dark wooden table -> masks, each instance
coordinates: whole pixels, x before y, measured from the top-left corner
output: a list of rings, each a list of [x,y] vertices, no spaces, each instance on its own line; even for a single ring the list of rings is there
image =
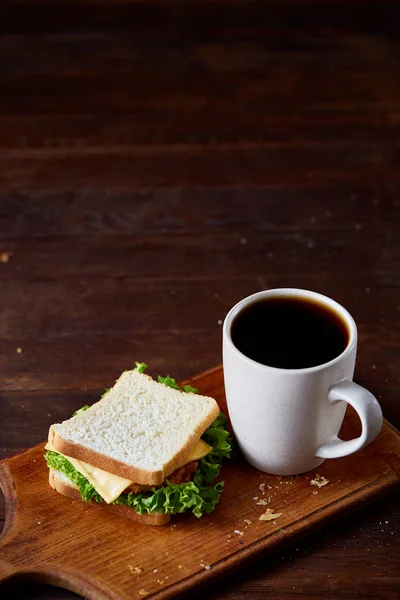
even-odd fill
[[[45,439],[50,423],[66,418],[81,404],[93,402],[135,359],[148,362],[152,373],[169,373],[181,379],[221,362],[221,322],[229,308],[244,295],[269,287],[288,286],[311,288],[334,297],[351,311],[359,325],[360,342],[356,378],[380,398],[386,418],[400,426],[400,266],[399,135],[400,129],[399,2],[315,1],[170,1],[130,2],[5,0],[0,7],[0,306],[1,458]],[[276,599],[396,599],[400,591],[399,498],[392,495],[360,512],[242,570],[195,597],[213,600]],[[0,591],[1,598],[73,599],[72,593],[21,581]]]

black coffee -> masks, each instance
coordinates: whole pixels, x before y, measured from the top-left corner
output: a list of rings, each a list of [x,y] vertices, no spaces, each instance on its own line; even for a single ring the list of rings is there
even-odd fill
[[[327,306],[315,301],[298,297],[273,297],[257,301],[247,306],[234,318],[231,328],[231,335],[234,345],[246,356],[262,364],[283,369],[301,369],[326,363],[341,354],[347,346],[349,338],[348,328],[339,315]]]

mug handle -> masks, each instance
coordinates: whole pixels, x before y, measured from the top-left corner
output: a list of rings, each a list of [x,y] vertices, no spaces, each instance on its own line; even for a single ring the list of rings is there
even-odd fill
[[[328,401],[333,404],[339,401],[343,400],[349,403],[357,412],[362,424],[362,431],[360,437],[347,441],[343,441],[336,436],[330,441],[321,445],[316,452],[316,457],[327,458],[337,458],[349,455],[357,451],[366,446],[376,438],[382,426],[383,420],[382,410],[378,402],[371,392],[350,380],[346,379],[332,386],[328,395]]]

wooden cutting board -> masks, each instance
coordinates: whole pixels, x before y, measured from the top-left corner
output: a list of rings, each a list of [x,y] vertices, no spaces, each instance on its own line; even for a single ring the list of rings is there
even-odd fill
[[[48,485],[48,470],[43,457],[44,442],[16,456],[0,462],[0,478],[6,501],[6,524],[0,539],[0,582],[19,574],[30,574],[40,581],[69,589],[91,600],[128,600],[146,598],[164,600],[224,573],[259,553],[274,549],[291,537],[305,532],[311,527],[350,511],[397,486],[400,480],[400,434],[385,421],[381,433],[369,447],[352,456],[326,462],[316,470],[330,482],[321,488],[309,485],[316,472],[296,477],[277,477],[264,474],[252,468],[239,458],[226,462],[223,472],[226,487],[215,513],[198,520],[192,515],[174,517],[169,525],[162,527],[145,526],[105,512],[97,506],[69,500],[53,491]],[[222,367],[217,367],[190,380],[203,393],[215,397],[222,409],[226,411],[223,383]],[[359,423],[355,413],[348,411],[341,434],[345,440],[358,435]],[[268,507],[283,515],[274,521],[262,521],[258,518]],[[257,504],[268,499],[268,505]]]

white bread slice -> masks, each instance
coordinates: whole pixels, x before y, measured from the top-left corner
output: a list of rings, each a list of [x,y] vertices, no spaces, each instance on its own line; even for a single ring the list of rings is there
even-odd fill
[[[123,517],[148,525],[156,525],[158,526],[168,524],[171,518],[170,515],[161,513],[139,514],[131,507],[108,504],[104,502],[100,503],[95,503],[96,505],[108,511]],[[51,487],[61,494],[71,499],[81,501],[83,502],[79,489],[62,472],[51,469],[49,471],[49,482]]]
[[[106,471],[120,476],[139,484],[158,485],[181,464],[204,432],[219,414],[219,406],[213,398],[179,391],[155,381],[150,377],[136,370],[124,372],[110,391],[98,402],[85,411],[60,424],[55,424],[50,427],[49,440],[58,452],[85,462]]]

